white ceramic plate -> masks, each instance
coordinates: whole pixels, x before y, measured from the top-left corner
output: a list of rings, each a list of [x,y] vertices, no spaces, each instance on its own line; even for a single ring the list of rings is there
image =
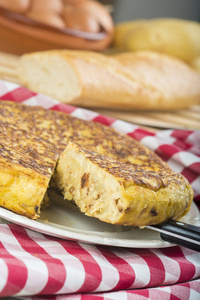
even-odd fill
[[[51,192],[51,199],[52,203],[50,207],[42,211],[40,218],[37,220],[32,220],[0,207],[0,217],[3,219],[41,233],[50,235],[56,237],[88,243],[112,246],[139,248],[161,248],[174,246],[172,244],[164,241],[160,238],[160,234],[152,230],[121,226],[108,224],[100,221],[94,218],[88,217],[81,213],[75,205],[69,202],[63,200],[62,196],[57,195],[55,192]],[[183,222],[195,225],[200,227],[200,214],[198,209],[193,202],[190,212],[182,218]]]

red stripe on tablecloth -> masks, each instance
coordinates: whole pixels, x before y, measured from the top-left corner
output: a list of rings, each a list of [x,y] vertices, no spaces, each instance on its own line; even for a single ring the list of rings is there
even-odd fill
[[[172,285],[162,286],[154,288],[141,289],[131,290],[123,290],[118,292],[104,293],[100,294],[100,293],[93,295],[85,294],[87,295],[77,295],[71,298],[68,296],[64,298],[58,296],[56,300],[72,299],[77,300],[97,300],[95,299],[104,300],[112,299],[115,300],[123,299],[132,300],[147,300],[151,299],[160,300],[164,299],[171,300],[195,300],[199,299],[197,293],[200,297],[200,280],[196,280],[188,282]],[[194,297],[193,291],[196,291],[195,298]]]
[[[193,164],[187,168],[184,168],[181,173],[184,177],[186,177],[189,182],[189,183],[193,184],[191,183],[196,180],[199,176],[200,174],[200,170],[198,175],[195,171],[192,170],[192,166],[194,165],[198,165],[196,166],[199,167],[200,163],[195,163]]]
[[[133,131],[134,132],[128,133],[128,135],[137,140],[140,141],[145,137],[148,136],[155,136],[155,133],[151,132],[141,128],[138,128]]]
[[[200,162],[196,162],[191,164],[190,164],[188,168],[185,168],[182,172],[183,176],[184,175],[183,173],[187,174],[187,172],[192,172],[196,173],[197,176],[200,175]],[[197,179],[196,178],[195,174],[193,174],[194,178],[193,180]]]
[[[97,289],[101,282],[102,278],[102,272],[100,267],[88,251],[81,247],[81,245],[75,242],[69,241],[58,240],[58,241],[68,253],[72,255],[78,259],[82,264],[84,268],[85,272],[85,277],[84,282],[82,286],[77,292],[79,293],[86,292],[87,290],[88,293],[93,291]]]
[[[50,110],[54,110],[63,112],[69,114],[70,114],[77,109],[76,107],[60,103],[56,105],[55,105],[50,108]]]
[[[199,210],[200,210],[200,195],[195,196],[195,199],[194,199],[196,202],[196,204]]]
[[[173,137],[180,140],[186,140],[189,136],[189,135],[193,133],[193,131],[191,130],[173,130],[171,134],[171,137]]]
[[[161,157],[164,161],[168,161],[173,155],[183,150],[173,145],[168,144],[164,144],[160,146],[154,151],[154,152]]]
[[[139,289],[135,291],[134,290],[130,291],[127,291],[127,300],[144,300],[148,299],[149,300],[149,289]],[[163,299],[158,299],[161,300]],[[138,296],[140,297],[137,297]]]
[[[93,118],[92,122],[93,121],[109,126],[115,121],[115,119],[111,117],[100,115],[96,116],[98,117]]]
[[[14,295],[20,292],[23,288],[25,285],[27,278],[27,269],[25,265],[22,260],[20,260],[11,254],[9,252],[2,244],[0,241],[0,256],[4,261],[8,268],[8,276],[6,285],[4,287],[0,293],[0,297],[5,297]],[[16,275],[17,272],[17,277]]]
[[[193,135],[194,133],[194,131],[190,130],[174,130],[171,134],[170,136],[176,138],[175,142],[172,144],[177,147],[183,151],[187,151],[192,153],[193,152],[192,150],[194,146],[194,144],[190,142],[188,142],[190,135]],[[196,155],[200,155],[200,149],[198,146],[198,139],[197,137],[198,133],[197,131],[196,136],[197,140],[195,152]],[[199,133],[199,137],[200,139],[200,135]],[[191,152],[190,150],[191,148]]]
[[[177,289],[177,286],[173,286],[171,287],[171,291],[170,300],[179,300],[190,299],[190,284],[189,282],[187,283],[188,282],[184,283],[184,286],[179,285]]]
[[[119,281],[115,287],[112,290],[128,289],[129,288],[132,286],[135,280],[135,273],[133,269],[130,264],[129,264],[122,258],[118,256],[107,247],[100,247],[99,245],[98,249],[102,254],[114,268],[116,268],[117,271],[119,275]]]
[[[4,261],[7,266],[8,270],[8,277],[7,282],[3,289],[0,292],[0,297],[11,296],[21,291],[21,290],[25,285],[27,277],[27,270],[26,266],[23,261],[19,259],[10,253],[6,248],[8,248],[13,251],[13,247],[9,242],[9,236],[13,234],[12,233],[9,228],[8,226],[4,227],[2,225],[1,229],[2,233],[4,231],[7,236],[8,241],[7,243],[7,247],[0,242],[0,256]],[[17,277],[16,275],[17,272]]]
[[[103,300],[101,299],[106,300],[111,300],[111,299],[110,297],[106,297],[106,299],[104,296],[100,295],[99,296],[94,294],[93,295],[85,294],[87,295],[82,294],[84,295],[79,295],[80,298],[74,298],[74,300]],[[69,298],[68,298],[69,300],[71,299]]]
[[[194,264],[188,260],[186,254],[185,256],[181,248],[181,247],[176,246],[178,247],[173,247],[173,252],[171,248],[166,248],[160,249],[161,253],[162,251],[164,255],[170,257],[170,258],[175,260],[179,265],[180,269],[180,275],[178,280],[176,281],[179,282],[184,282],[193,279],[196,272],[196,268]],[[193,255],[195,256],[196,255],[196,251],[190,250],[185,251],[189,256],[189,253],[191,257]],[[199,277],[200,275],[200,269],[199,271]],[[198,274],[196,274],[196,277],[198,277]]]
[[[150,273],[150,280],[146,287],[159,286],[163,284],[165,279],[165,269],[163,264],[161,258],[159,258],[159,253],[158,256],[157,254],[148,249],[130,249],[130,251],[139,256],[147,263]]]
[[[193,146],[189,144],[180,140],[177,140],[172,144],[182,150],[187,151]]]
[[[90,294],[62,295],[54,296],[36,297],[32,297],[28,299],[35,300],[39,300],[43,299],[50,300],[112,300],[110,299],[117,300],[123,299],[132,300],[146,300],[153,299],[166,300],[164,299],[171,300],[195,300],[199,299],[198,294],[200,297],[200,280],[196,280],[188,282],[172,285],[162,286],[154,288],[141,289],[129,290],[125,290],[110,292],[98,293],[94,294]],[[26,300],[26,297],[22,299]],[[194,294],[195,291],[195,296]]]
[[[8,100],[20,103],[36,95],[38,95],[37,94],[23,87],[19,87],[1,96],[0,97],[1,100]]]
[[[50,255],[37,243],[32,239],[29,236],[26,231],[23,227],[17,227],[16,231],[16,226],[11,224],[10,227],[14,236],[15,236],[18,241],[25,251],[34,256],[37,255],[37,258],[41,260],[45,263],[48,270],[48,280],[45,287],[44,288],[40,293],[41,294],[54,294],[60,290],[62,288],[66,278],[66,271],[64,266],[61,260],[55,258]]]

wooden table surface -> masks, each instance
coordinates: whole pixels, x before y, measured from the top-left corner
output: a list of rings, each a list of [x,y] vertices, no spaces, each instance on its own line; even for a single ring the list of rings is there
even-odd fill
[[[122,111],[103,109],[99,109],[95,108],[91,110],[93,110],[102,114],[109,116],[129,122],[142,126],[154,129],[196,129],[200,129],[200,105],[195,105],[183,110],[169,111],[162,112],[162,111],[128,111],[129,112]],[[20,84],[20,82],[16,75],[15,68],[18,62],[19,57],[15,55],[2,52],[0,52],[0,79],[6,80]]]

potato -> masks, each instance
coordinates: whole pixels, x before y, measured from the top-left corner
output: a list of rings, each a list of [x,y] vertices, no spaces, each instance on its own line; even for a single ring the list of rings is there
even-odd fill
[[[200,56],[196,57],[194,60],[193,59],[190,63],[192,67],[193,68],[197,71],[200,72]]]
[[[139,20],[127,23],[126,21],[126,26],[123,26],[123,23],[116,26],[114,44],[117,47],[121,47],[128,51],[132,51],[149,50],[163,53],[177,57],[187,62],[189,62],[194,59],[198,56],[200,56],[200,24],[197,22],[179,19],[154,19],[147,21],[139,21]]]
[[[145,22],[145,20],[138,20],[140,21],[128,22],[124,22],[119,24],[115,26],[115,30],[114,43],[116,47],[120,48],[124,48],[124,42],[126,42],[127,38],[127,36],[131,31],[132,30],[138,26],[144,24]],[[127,50],[126,48],[125,50]]]

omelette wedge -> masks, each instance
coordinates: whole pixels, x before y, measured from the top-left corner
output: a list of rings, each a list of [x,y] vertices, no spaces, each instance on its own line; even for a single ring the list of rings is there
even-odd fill
[[[105,222],[121,225],[136,226],[142,227],[148,225],[161,223],[170,219],[175,220],[187,213],[190,207],[193,197],[193,193],[189,184],[182,175],[173,172],[167,168],[160,169],[159,172],[155,172],[153,167],[142,165],[125,164],[79,146],[70,141],[64,152],[60,155],[55,173],[54,172],[55,181],[58,187],[63,193],[65,199],[74,201],[81,211],[88,216],[95,217]]]
[[[49,143],[43,139],[34,135],[27,131],[19,128],[15,125],[7,122],[0,122],[0,202],[0,206],[2,206],[17,213],[28,217],[34,219],[38,218],[40,214],[40,209],[48,188],[51,177],[55,168],[58,156],[57,153]]]

